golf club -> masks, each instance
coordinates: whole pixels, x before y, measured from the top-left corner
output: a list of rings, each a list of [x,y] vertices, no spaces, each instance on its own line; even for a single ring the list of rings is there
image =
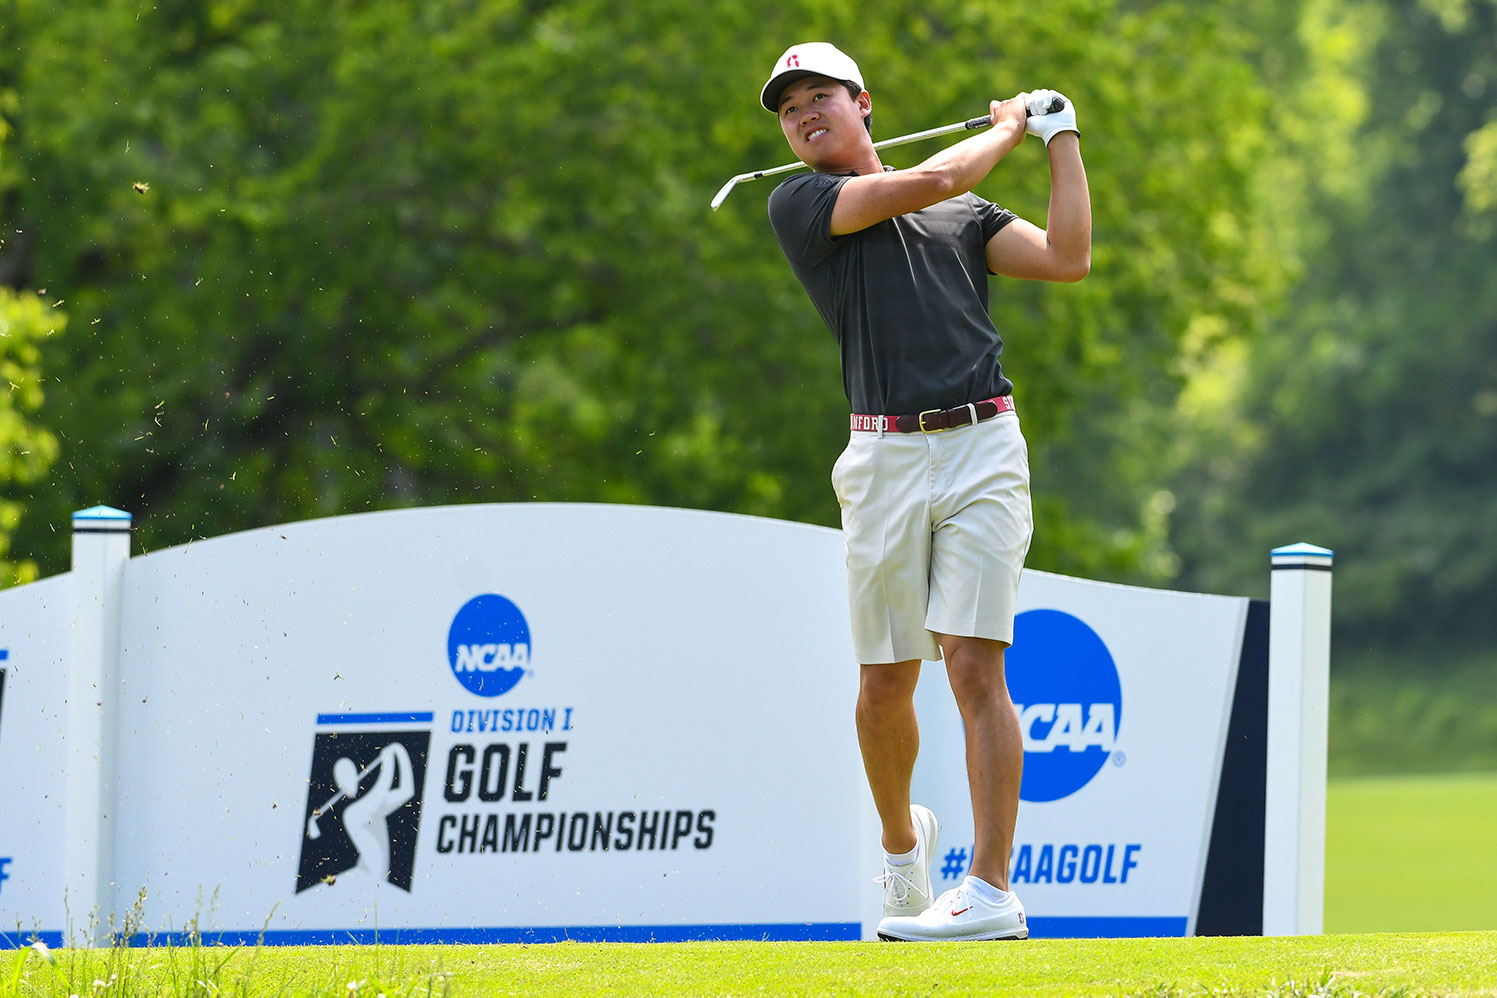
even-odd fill
[[[880,141],[873,144],[875,150],[899,146],[959,131],[976,131],[990,126],[991,120],[988,114],[967,120]],[[797,161],[785,165],[735,176],[721,188],[711,202],[711,210],[716,211],[737,184],[806,167],[805,163]],[[1057,96],[1052,101],[1046,113],[1053,113],[1062,110],[1065,105],[1064,99]]]
[[[307,837],[314,840],[320,837],[320,828],[317,823],[320,816],[327,812],[329,808],[341,798],[347,795],[346,791],[340,789],[322,805],[314,810],[308,820],[307,829]],[[356,789],[358,783],[384,760],[386,754],[382,750],[374,762],[358,773],[354,779],[354,785]]]

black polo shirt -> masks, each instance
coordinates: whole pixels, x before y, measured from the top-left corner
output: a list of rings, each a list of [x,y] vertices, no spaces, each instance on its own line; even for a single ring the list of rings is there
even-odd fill
[[[854,413],[902,414],[953,407],[1012,392],[1012,386],[1001,371],[1002,340],[989,317],[985,244],[1016,215],[970,192],[838,238],[829,234],[832,209],[841,186],[853,175],[800,174],[779,185],[769,198],[769,218],[784,254],[840,347],[844,387]]]

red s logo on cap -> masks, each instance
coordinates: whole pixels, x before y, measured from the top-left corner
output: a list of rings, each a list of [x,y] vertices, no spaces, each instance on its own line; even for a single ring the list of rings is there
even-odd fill
[[[799,63],[798,54],[790,54],[786,60],[786,65],[792,67],[798,67]]]

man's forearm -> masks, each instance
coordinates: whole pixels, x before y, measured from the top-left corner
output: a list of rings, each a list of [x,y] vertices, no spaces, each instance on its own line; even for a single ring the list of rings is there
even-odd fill
[[[1078,279],[1089,271],[1090,265],[1092,223],[1088,184],[1079,148],[1079,136],[1074,132],[1065,132],[1053,137],[1047,148],[1051,171],[1051,193],[1046,230],[1048,239],[1058,258],[1076,271]]]
[[[967,192],[976,187],[1006,155],[1023,141],[1025,132],[1023,124],[1005,118],[990,129],[975,135],[938,152],[913,168],[912,172],[932,173],[945,178],[951,196]]]

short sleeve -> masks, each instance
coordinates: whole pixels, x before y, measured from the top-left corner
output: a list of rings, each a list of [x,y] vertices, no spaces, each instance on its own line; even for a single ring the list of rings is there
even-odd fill
[[[1017,217],[1015,214],[974,194],[968,194],[969,201],[977,215],[982,231],[982,238],[984,245],[1003,228]]]
[[[814,173],[794,177],[779,185],[771,194],[768,203],[770,221],[783,252],[793,266],[809,270],[822,264],[837,248],[838,242],[830,233],[831,216],[841,187],[850,177]]]

